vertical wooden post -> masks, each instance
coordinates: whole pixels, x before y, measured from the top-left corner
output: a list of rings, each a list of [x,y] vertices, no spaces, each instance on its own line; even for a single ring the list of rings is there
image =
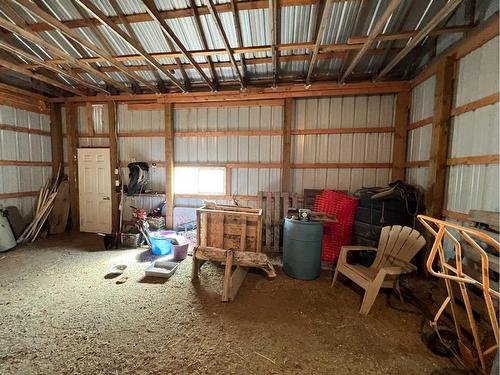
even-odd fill
[[[432,130],[431,151],[429,167],[428,185],[426,195],[426,204],[427,214],[432,217],[441,218],[444,205],[446,174],[446,161],[448,154],[450,115],[453,98],[455,60],[455,56],[448,56],[442,60],[437,70],[436,76],[435,99],[435,104],[433,117]]]
[[[400,180],[405,181],[405,169],[407,146],[407,128],[409,121],[409,115],[410,93],[409,91],[398,92],[396,99],[395,124],[393,146],[393,158],[392,177],[392,181]]]
[[[70,197],[70,202],[72,225],[72,230],[79,230],[79,204],[78,181],[78,171],[77,150],[78,144],[76,120],[76,105],[67,101],[65,105],[66,109],[67,146],[68,148],[68,177]]]
[[[92,103],[87,101],[86,106],[86,129],[89,136],[91,137],[95,135],[94,125],[93,116],[93,110]]]
[[[165,123],[165,159],[166,177],[165,196],[166,226],[168,228],[173,228],[174,195],[174,150],[173,107],[172,103],[166,103],[164,107]]]
[[[290,175],[291,153],[291,139],[292,119],[294,107],[294,101],[290,98],[285,99],[284,110],[283,128],[282,143],[282,184],[281,188],[282,192],[290,192]]]
[[[60,167],[61,169],[61,175],[63,175],[63,142],[62,131],[61,108],[61,104],[56,103],[52,103],[50,107],[50,123],[51,145],[52,174],[53,180],[56,176]]]
[[[117,174],[119,166],[118,161],[117,133],[116,116],[116,106],[115,102],[108,102],[108,117],[110,158],[111,180],[111,193],[112,215],[112,229],[113,233],[118,233],[120,229],[119,226],[119,195],[116,189],[116,181],[120,181]]]

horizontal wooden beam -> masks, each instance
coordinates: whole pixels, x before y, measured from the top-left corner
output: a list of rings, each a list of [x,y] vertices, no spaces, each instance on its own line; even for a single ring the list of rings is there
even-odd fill
[[[369,169],[374,168],[392,168],[393,164],[391,163],[292,163],[290,168],[301,169],[350,169],[361,168],[365,169],[365,168]]]
[[[24,192],[6,193],[0,193],[0,199],[10,199],[17,198],[30,197],[34,197],[39,196],[39,192],[37,191],[32,191],[28,192]]]
[[[362,128],[338,128],[316,129],[292,129],[291,134],[294,135],[310,135],[333,134],[348,134],[371,133],[394,133],[394,127],[364,127]]]
[[[335,82],[315,82],[311,88],[305,89],[303,84],[283,84],[274,89],[267,87],[248,87],[246,91],[242,92],[238,90],[224,90],[216,92],[199,92],[158,94],[116,95],[102,96],[102,95],[82,97],[50,98],[47,100],[54,103],[91,102],[105,102],[112,101],[119,102],[156,101],[159,103],[190,103],[193,105],[200,103],[209,102],[255,100],[312,97],[359,95],[384,94],[395,93],[407,90],[410,87],[408,81],[386,81],[377,83],[369,82],[350,83],[340,86]]]
[[[238,200],[242,200],[257,201],[257,196],[245,195],[238,195],[233,197],[232,195],[213,195],[193,194],[174,194],[175,198],[196,199],[208,200],[206,199],[215,200],[223,200],[232,201],[234,197]]]
[[[476,110],[483,107],[494,104],[499,102],[500,98],[500,93],[497,92],[491,95],[487,96],[466,104],[456,107],[451,110],[451,116],[458,116],[464,113]]]
[[[9,166],[33,166],[37,167],[42,166],[52,166],[52,162],[34,161],[28,161],[8,160],[0,160],[0,165]]]
[[[35,100],[37,101],[44,102],[48,99],[45,96],[26,90],[15,87],[7,84],[1,83],[0,84],[0,93],[5,92],[10,92],[11,94],[15,94],[19,96],[20,98],[24,97],[25,98],[30,98]]]
[[[429,167],[430,161],[428,160],[418,160],[416,161],[408,161],[405,163],[405,167],[408,168],[420,168]]]
[[[448,210],[443,210],[442,212],[443,216],[459,221],[469,221],[468,214],[454,211]]]
[[[412,130],[432,124],[433,117],[431,116],[432,117],[425,118],[421,120],[409,124],[407,128],[408,131]]]
[[[44,136],[49,136],[51,135],[50,131],[46,131],[38,129],[33,129],[25,127],[18,126],[6,124],[0,124],[0,130],[4,130],[23,133],[39,135]]]
[[[491,154],[489,155],[472,156],[462,157],[455,157],[447,159],[447,166],[466,165],[490,164],[499,164],[500,160],[500,154]]]
[[[276,168],[277,169],[281,168],[281,163],[242,162],[219,163],[215,162],[175,162],[175,167],[197,167],[220,168],[227,168],[236,169],[240,168],[257,169],[268,168],[272,169]],[[291,164],[291,168],[300,169],[348,169],[365,168],[369,169],[376,168],[392,168],[392,163],[297,163]],[[164,161],[144,161],[150,165],[155,165],[158,167],[163,167],[166,163]],[[120,168],[125,168],[130,162],[120,161]]]
[[[175,131],[174,134],[175,137],[212,137],[235,136],[278,136],[282,135],[282,129],[271,129],[269,130],[236,130],[214,131]]]
[[[446,166],[470,165],[493,164],[500,164],[500,155],[496,154],[491,154],[489,155],[469,156],[448,158],[446,162]],[[428,160],[420,160],[416,161],[406,161],[406,168],[419,168],[428,167],[431,161]]]
[[[237,107],[266,106],[284,106],[284,99],[275,99],[273,100],[257,100],[227,101],[200,103],[180,103],[174,104],[174,109],[202,108],[214,108]],[[163,104],[159,103],[132,103],[127,105],[127,109],[132,111],[137,110],[163,110]]]
[[[414,30],[412,31],[406,31],[390,33],[382,33],[377,35],[374,40],[377,41],[391,41],[405,39],[409,39],[415,37],[419,32]],[[442,35],[448,33],[456,33],[467,32],[475,28],[470,25],[460,25],[458,26],[451,26],[438,29],[431,31],[430,35]],[[369,38],[365,36],[353,36],[348,38],[347,44],[361,44],[365,43]]]

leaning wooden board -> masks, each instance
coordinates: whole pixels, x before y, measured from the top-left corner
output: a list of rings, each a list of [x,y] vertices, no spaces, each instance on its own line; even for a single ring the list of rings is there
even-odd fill
[[[59,186],[57,191],[57,195],[55,199],[53,208],[51,213],[48,219],[49,229],[49,233],[54,234],[63,233],[66,228],[69,215],[70,205],[69,188],[69,184],[67,180],[63,180]]]

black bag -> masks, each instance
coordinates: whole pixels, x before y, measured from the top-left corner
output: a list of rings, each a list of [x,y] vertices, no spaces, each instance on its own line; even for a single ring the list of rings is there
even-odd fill
[[[129,172],[129,183],[127,189],[127,195],[133,195],[137,192],[141,193],[146,189],[149,178],[149,167],[147,163],[143,162],[136,162],[128,164]]]

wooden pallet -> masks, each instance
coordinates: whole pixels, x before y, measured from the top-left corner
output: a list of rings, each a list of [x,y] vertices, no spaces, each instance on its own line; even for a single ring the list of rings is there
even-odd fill
[[[271,252],[280,253],[280,236],[282,221],[285,218],[289,208],[301,208],[301,200],[298,194],[294,193],[266,192],[258,192],[258,208],[262,209],[263,225],[264,234],[262,235],[264,252]]]

